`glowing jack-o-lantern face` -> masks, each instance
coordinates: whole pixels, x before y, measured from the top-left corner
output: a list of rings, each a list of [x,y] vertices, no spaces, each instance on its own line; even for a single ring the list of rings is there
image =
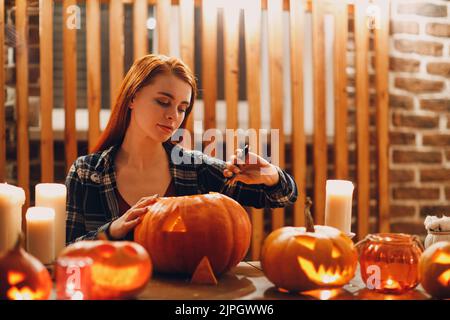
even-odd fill
[[[447,241],[443,242],[439,242],[432,245],[425,250],[420,259],[419,265],[420,281],[425,290],[432,296],[440,298],[450,298],[450,242]]]
[[[92,299],[112,299],[133,297],[145,287],[152,274],[152,264],[149,255],[143,247],[133,242],[125,241],[116,242],[100,240],[94,241],[82,241],[74,243],[63,250],[60,257],[88,257],[92,259],[93,263],[91,268],[93,285],[92,292]]]
[[[326,226],[314,226],[309,209],[312,203],[308,202],[305,212],[307,227],[285,227],[275,230],[265,239],[261,254],[261,262],[263,270],[268,279],[280,289],[295,292],[339,287],[344,285],[352,279],[356,270],[357,258],[357,253],[352,241],[338,229]]]
[[[34,257],[24,251],[20,246],[20,239],[14,248],[0,258],[0,300],[8,299],[9,300],[45,300],[49,298],[51,292],[52,284],[50,275],[42,263]]]
[[[204,267],[208,264],[215,276],[228,270],[239,263],[245,256],[250,244],[251,230],[251,225],[246,211],[238,202],[222,194],[214,193],[188,196],[172,197],[160,197],[157,202],[151,205],[143,220],[135,229],[134,240],[146,248],[152,258],[153,265],[156,271],[164,273],[173,273],[190,275],[197,274],[205,274],[200,270],[208,270]],[[213,275],[208,275],[209,282],[214,283]]]
[[[334,228],[325,226],[315,226],[315,233],[308,232],[302,227],[286,227],[276,230],[270,234],[264,243],[261,256],[261,262],[265,275],[279,288],[294,292],[298,292],[317,289],[339,287],[344,285],[352,279],[356,270],[357,254],[350,239],[340,231]]]

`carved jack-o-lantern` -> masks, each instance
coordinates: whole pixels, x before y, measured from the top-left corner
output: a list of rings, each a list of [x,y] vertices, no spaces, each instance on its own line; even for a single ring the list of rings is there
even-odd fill
[[[93,287],[91,291],[92,299],[110,299],[127,298],[132,297],[139,293],[146,285],[152,274],[152,264],[147,252],[142,246],[133,242],[125,241],[115,241],[98,240],[94,241],[79,241],[67,247],[61,252],[60,257],[88,257],[92,259],[93,263],[91,269]]]
[[[222,194],[215,193],[176,197],[160,197],[156,203],[149,206],[149,210],[135,230],[134,240],[146,248],[151,256],[154,267],[157,272],[186,274],[191,275],[195,272],[196,276],[194,280],[201,275],[211,278],[210,270],[216,275],[223,273],[239,263],[244,258],[250,243],[251,227],[247,212],[238,202]],[[216,281],[212,278],[211,284]],[[203,270],[197,270],[198,266]]]
[[[264,242],[261,254],[261,262],[263,270],[268,279],[276,285],[279,289],[296,292],[337,287],[343,286],[353,278],[356,269],[357,259],[357,253],[352,241],[338,229],[326,226],[314,226],[309,208],[311,204],[309,198],[305,212],[306,227],[284,227],[276,230],[269,235]]]
[[[450,298],[450,242],[446,241],[433,244],[424,251],[420,259],[419,266],[420,281],[425,290],[431,295],[438,298]]]
[[[52,284],[50,275],[42,263],[37,259],[23,250],[20,245],[20,238],[14,248],[0,258],[0,300],[8,299],[9,300],[46,300],[50,296]]]

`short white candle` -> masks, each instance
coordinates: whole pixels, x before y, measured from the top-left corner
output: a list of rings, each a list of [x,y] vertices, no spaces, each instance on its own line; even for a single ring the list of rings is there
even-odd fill
[[[326,196],[325,219],[325,225],[337,228],[347,234],[351,233],[352,202],[352,198],[354,187],[351,181],[341,180],[327,180],[326,185]]]
[[[22,207],[25,202],[25,193],[23,189],[15,186],[4,183],[0,183],[0,257],[5,252],[13,248],[22,229]]]
[[[41,261],[42,263],[47,264],[53,263],[55,258],[55,213],[54,209],[45,207],[30,207],[27,211],[26,215],[27,229],[27,251]]]
[[[59,255],[59,254],[65,246],[66,236],[66,204],[67,190],[65,184],[47,183],[36,184],[35,190],[36,198],[36,206],[41,207],[47,207],[55,209],[55,257]]]

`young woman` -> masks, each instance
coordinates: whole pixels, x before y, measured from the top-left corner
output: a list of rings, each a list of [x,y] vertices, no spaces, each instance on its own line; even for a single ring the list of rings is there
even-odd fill
[[[226,162],[206,155],[198,151],[189,151],[172,142],[171,137],[178,128],[184,128],[188,116],[192,109],[196,96],[197,85],[195,77],[186,65],[180,60],[160,55],[148,55],[136,60],[123,81],[108,124],[92,153],[78,158],[70,168],[66,181],[68,190],[66,232],[68,243],[84,239],[96,239],[99,232],[103,231],[111,240],[132,239],[133,230],[140,221],[148,206],[156,201],[159,196],[179,196],[206,193],[210,191],[221,192],[233,198],[243,206],[264,207],[282,207],[292,203],[297,199],[297,189],[294,180],[286,172],[252,152],[248,153],[245,164],[237,165],[236,155]],[[236,183],[231,185],[226,183],[234,174]],[[174,161],[173,155],[179,155],[184,161]]]

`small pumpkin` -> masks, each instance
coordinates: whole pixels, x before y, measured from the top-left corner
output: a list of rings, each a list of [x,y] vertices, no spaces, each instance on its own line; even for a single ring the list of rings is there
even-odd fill
[[[449,240],[444,242],[439,242],[432,245],[425,250],[421,256],[419,263],[419,270],[420,280],[423,287],[431,296],[438,298],[450,298],[450,244]]]
[[[47,300],[50,295],[52,287],[52,281],[49,273],[43,264],[37,259],[23,250],[21,246],[21,235],[17,241],[15,247],[3,255],[0,259],[0,300]]]
[[[143,247],[136,243],[128,241],[117,241],[96,240],[92,241],[81,241],[71,244],[62,251],[59,257],[90,257],[93,261],[91,269],[93,287],[91,291],[91,299],[117,299],[130,298],[138,294],[147,284],[152,274],[152,264],[149,255]]]
[[[198,268],[203,268],[209,265],[215,276],[224,273],[239,263],[245,256],[250,244],[251,227],[247,212],[238,202],[227,196],[213,191],[207,194],[173,197],[162,197],[156,202],[150,206],[142,221],[135,229],[134,240],[146,248],[152,258],[155,270],[162,273],[172,273],[192,275]],[[197,272],[203,274],[209,270],[205,270]]]
[[[350,238],[336,228],[325,226],[314,226],[310,210],[312,203],[308,197],[306,204],[305,215],[306,227],[285,227],[275,230],[265,239],[261,253],[261,264],[266,277],[282,291],[300,292],[305,291],[341,287],[352,279],[355,273],[357,264],[357,252]]]

